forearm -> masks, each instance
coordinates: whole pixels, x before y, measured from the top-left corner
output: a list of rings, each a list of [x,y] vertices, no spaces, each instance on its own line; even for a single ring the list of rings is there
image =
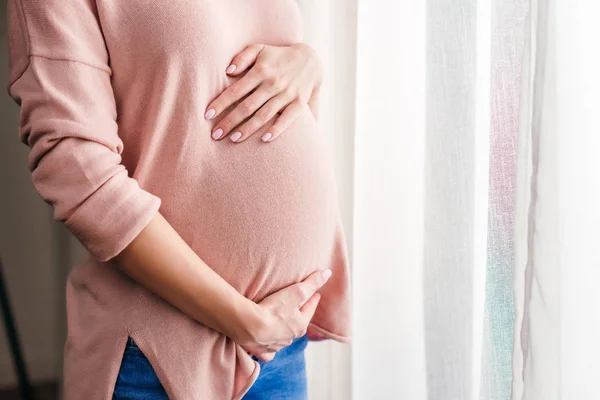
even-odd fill
[[[230,337],[235,340],[246,336],[258,320],[256,305],[242,295],[201,260],[199,256],[189,247],[163,216],[158,213],[153,219],[124,251],[113,259],[120,269],[152,292],[161,297],[195,320]]]

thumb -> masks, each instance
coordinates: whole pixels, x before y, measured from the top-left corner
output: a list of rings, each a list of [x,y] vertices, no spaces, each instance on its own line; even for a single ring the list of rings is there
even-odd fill
[[[316,310],[321,297],[320,293],[316,293],[300,308],[300,312],[305,323],[307,327],[312,319]]]
[[[236,55],[233,59],[230,65],[226,68],[226,73],[231,76],[236,76],[240,74],[254,64],[257,58],[259,53],[263,50],[265,46],[260,44],[255,44],[247,47],[241,52]]]
[[[319,118],[318,117],[319,111],[319,97],[320,87],[316,87],[312,92],[308,101],[308,105],[315,119]]]

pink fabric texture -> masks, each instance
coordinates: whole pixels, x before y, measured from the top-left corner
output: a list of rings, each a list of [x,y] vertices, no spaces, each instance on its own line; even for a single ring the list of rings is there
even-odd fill
[[[269,125],[242,144],[212,140],[210,133],[216,122],[202,118],[208,103],[237,79],[224,74],[231,58],[251,43],[286,45],[302,41],[302,19],[294,0],[192,0],[170,1],[113,0],[8,0],[9,44],[9,94],[21,107],[19,134],[22,141],[31,148],[29,162],[33,183],[43,199],[53,206],[55,219],[62,221],[89,251],[89,257],[72,270],[67,283],[68,337],[65,349],[64,392],[66,399],[110,399],[127,338],[131,335],[148,357],[171,399],[239,399],[256,378],[260,368],[243,349],[225,336],[197,323],[123,274],[109,261],[130,243],[159,210],[201,258],[246,297],[256,302],[277,290],[301,280],[314,271],[332,267],[333,276],[321,291],[322,298],[311,326],[329,338],[348,342],[350,334],[350,279],[332,169],[324,139],[308,106],[282,137],[267,145],[260,140]]]

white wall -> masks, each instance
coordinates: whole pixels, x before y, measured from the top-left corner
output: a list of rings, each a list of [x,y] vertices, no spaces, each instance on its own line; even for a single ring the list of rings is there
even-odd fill
[[[6,93],[7,68],[6,2],[2,1],[0,5],[0,97],[0,255],[3,259],[5,277],[30,376],[34,381],[45,381],[55,379],[59,370],[60,358],[62,352],[59,327],[64,321],[59,306],[62,302],[63,291],[60,277],[55,267],[57,260],[55,237],[61,228],[52,221],[51,210],[33,188],[27,164],[27,147],[20,143],[17,135],[18,107]],[[0,388],[16,384],[12,362],[7,343],[4,324],[0,322]]]

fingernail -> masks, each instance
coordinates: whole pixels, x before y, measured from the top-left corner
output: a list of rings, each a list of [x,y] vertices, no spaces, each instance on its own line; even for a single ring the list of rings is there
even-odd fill
[[[214,109],[210,109],[206,111],[205,116],[204,116],[206,120],[209,120],[215,116],[216,112],[216,110]]]
[[[218,140],[223,134],[223,130],[220,128],[213,132],[212,137],[214,140]]]
[[[267,142],[272,138],[272,134],[270,133],[265,133],[262,137],[263,142]]]
[[[232,64],[226,69],[226,73],[229,74],[233,73],[236,69],[237,68],[236,65]]]
[[[235,142],[241,138],[242,134],[241,132],[236,132],[230,137],[231,141]]]
[[[327,269],[322,272],[322,277],[326,280],[327,280],[331,277],[332,273],[333,272],[329,269]]]

